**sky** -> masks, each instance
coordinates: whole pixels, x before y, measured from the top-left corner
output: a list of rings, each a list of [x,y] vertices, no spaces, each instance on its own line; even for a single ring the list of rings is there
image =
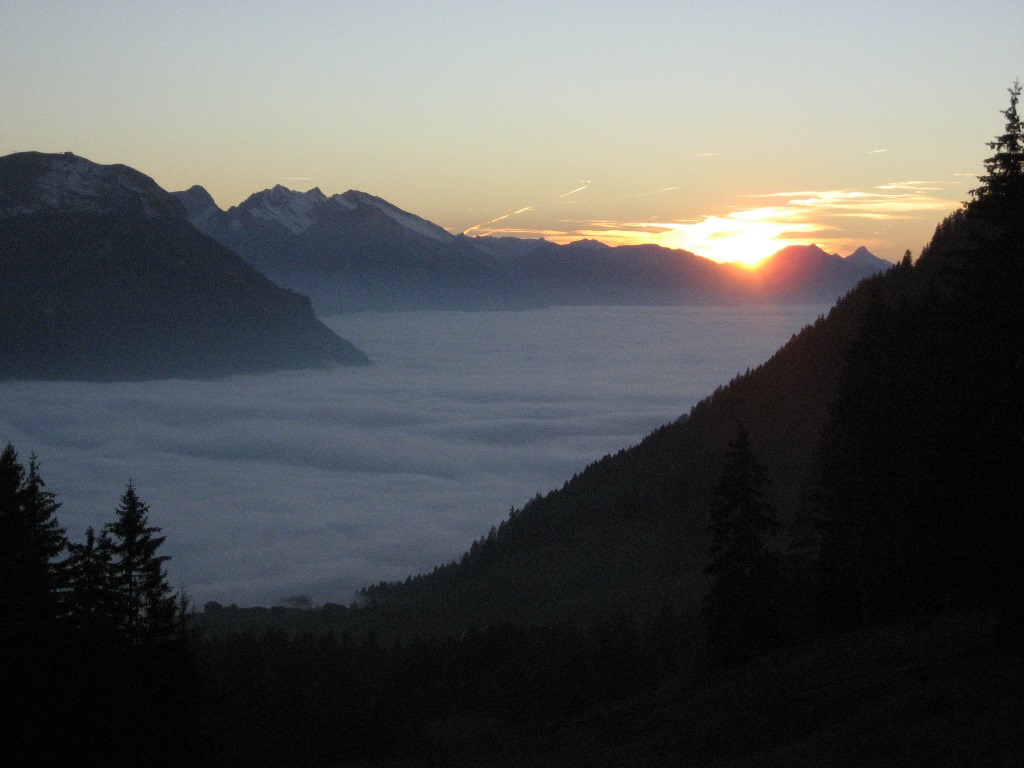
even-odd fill
[[[1024,73],[1024,4],[1020,0],[749,2],[589,2],[562,0],[390,2],[188,2],[0,0],[1,99],[5,109],[0,155],[18,151],[71,151],[97,162],[130,164],[172,192],[201,183],[225,209],[276,183],[302,192],[317,186],[328,195],[359,188],[457,233],[544,237],[561,243],[588,237],[610,243],[653,242],[721,260],[755,261],[789,243],[814,243],[843,255],[862,245],[890,261],[923,248],[938,221],[968,198],[1008,102],[1007,88]]]
[[[326,318],[331,328],[369,353],[375,365],[228,377],[220,380],[111,383],[61,382],[0,382],[0,446],[10,440],[24,462],[37,453],[43,479],[62,505],[57,515],[72,541],[83,541],[86,528],[110,522],[129,478],[150,510],[149,523],[163,529],[170,581],[201,607],[209,600],[242,605],[272,605],[294,595],[348,604],[358,589],[385,580],[401,580],[454,559],[533,496],[557,488],[591,462],[635,443],[655,428],[673,420],[738,373],[762,362],[793,333],[829,308],[795,305],[779,307],[565,307],[523,312],[356,313]]]

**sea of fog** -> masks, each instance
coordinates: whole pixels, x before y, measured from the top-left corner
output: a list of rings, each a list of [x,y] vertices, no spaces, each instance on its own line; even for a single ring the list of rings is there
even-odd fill
[[[737,373],[763,362],[796,331],[828,310],[824,305],[772,307],[564,307],[522,312],[444,312],[366,313],[326,317],[327,325],[371,355],[374,366],[232,377],[220,380],[130,383],[0,382],[0,443],[13,442],[24,462],[36,452],[44,480],[62,503],[58,516],[74,541],[111,519],[129,478],[150,508],[150,523],[162,527],[171,580],[200,606],[209,600],[246,605],[270,605],[300,593],[318,601],[349,602],[359,587],[426,571],[460,556],[469,544],[537,493],[553,489],[594,460],[635,443],[656,427],[673,420]]]

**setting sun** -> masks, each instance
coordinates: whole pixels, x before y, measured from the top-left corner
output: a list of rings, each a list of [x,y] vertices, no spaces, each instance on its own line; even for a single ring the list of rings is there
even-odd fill
[[[664,224],[666,231],[659,239],[663,244],[687,250],[721,263],[736,263],[749,268],[755,268],[765,259],[787,246],[802,242],[805,238],[794,236],[818,231],[820,227],[811,223],[793,221],[791,212],[782,208],[760,208],[730,213],[724,216],[709,216],[699,221],[690,223]]]

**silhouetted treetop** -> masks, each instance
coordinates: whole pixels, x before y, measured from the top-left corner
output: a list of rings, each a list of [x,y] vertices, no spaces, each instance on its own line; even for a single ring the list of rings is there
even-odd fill
[[[983,185],[971,191],[977,201],[987,201],[994,198],[1006,200],[1015,198],[1019,199],[1024,181],[1024,127],[1016,110],[1021,91],[1020,81],[1016,80],[1010,90],[1010,106],[1001,112],[1006,119],[1004,132],[986,145],[996,152],[985,161],[986,173],[978,178]]]

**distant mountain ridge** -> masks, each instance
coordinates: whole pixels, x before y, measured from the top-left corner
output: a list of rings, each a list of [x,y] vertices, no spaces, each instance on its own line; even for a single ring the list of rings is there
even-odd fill
[[[205,377],[266,370],[368,363],[366,356],[317,320],[307,298],[273,284],[239,257],[192,226],[180,201],[145,175],[124,165],[100,165],[75,155],[26,152],[0,157],[0,316],[4,331],[0,336],[0,378],[113,380],[179,377]]]
[[[309,294],[319,314],[364,310],[445,309],[517,309],[562,304],[700,304],[756,302],[833,301],[863,279],[892,265],[861,248],[846,259],[813,246],[794,246],[782,250],[755,272],[734,265],[720,264],[686,251],[652,246],[609,246],[590,239],[562,246],[547,241],[455,235],[374,195],[353,190],[327,197],[318,187],[302,193],[279,186],[255,194],[224,212],[200,185],[176,194],[197,227],[236,252],[281,285]]]

